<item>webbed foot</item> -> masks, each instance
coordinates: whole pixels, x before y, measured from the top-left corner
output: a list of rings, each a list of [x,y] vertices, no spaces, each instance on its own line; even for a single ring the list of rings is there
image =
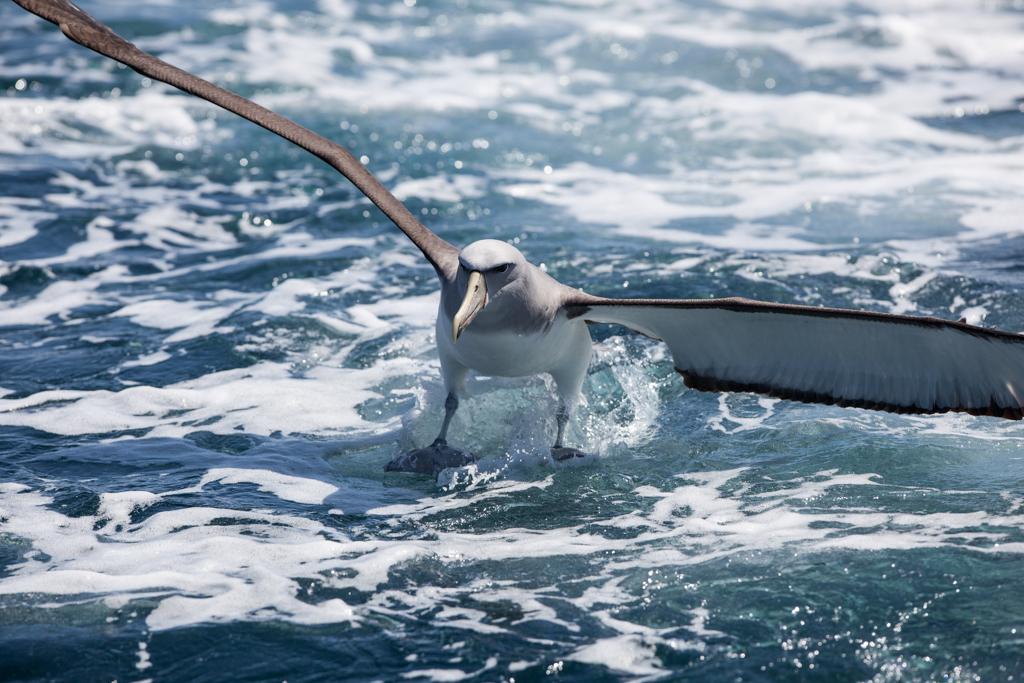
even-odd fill
[[[551,455],[554,461],[564,461],[573,458],[579,458],[586,457],[587,454],[575,448],[561,447],[556,446],[551,448]]]
[[[384,466],[385,471],[392,472],[407,472],[424,474],[435,476],[445,469],[464,466],[479,459],[470,452],[450,447],[444,440],[438,439],[430,446],[408,452],[395,458]]]

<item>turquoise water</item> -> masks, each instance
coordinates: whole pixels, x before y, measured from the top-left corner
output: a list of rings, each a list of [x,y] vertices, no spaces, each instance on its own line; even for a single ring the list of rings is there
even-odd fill
[[[386,461],[435,437],[444,403],[433,340],[438,282],[414,246],[332,169],[258,128],[89,53],[12,3],[0,6],[0,510],[0,681],[638,681],[642,680],[1013,681],[1024,675],[1024,426],[965,415],[911,417],[686,390],[660,345],[612,327],[594,327],[595,357],[567,439],[592,455],[577,463],[550,461],[554,405],[546,379],[474,378],[448,438],[483,457],[477,465],[431,478],[383,473]],[[951,3],[397,2],[81,3],[138,45],[348,145],[431,229],[458,246],[486,237],[510,240],[560,281],[606,297],[733,297],[944,317],[1024,331],[1024,74],[1019,57],[1024,5]]]

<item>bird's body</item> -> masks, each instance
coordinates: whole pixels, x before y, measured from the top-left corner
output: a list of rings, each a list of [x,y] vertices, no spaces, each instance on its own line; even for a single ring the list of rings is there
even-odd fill
[[[436,473],[445,467],[465,464],[473,460],[473,455],[447,447],[447,431],[469,372],[502,377],[520,377],[546,373],[553,378],[559,403],[556,420],[557,434],[552,453],[558,460],[582,454],[563,446],[562,442],[570,411],[578,399],[592,353],[592,343],[587,324],[582,318],[571,318],[564,303],[581,295],[578,291],[563,285],[526,260],[518,249],[497,240],[481,240],[470,245],[460,252],[455,268],[437,268],[441,288],[436,333],[441,372],[447,394],[446,413],[439,436],[431,446],[409,452],[388,463],[387,470]]]
[[[472,370],[481,374],[505,377],[519,377],[548,372],[555,381],[559,397],[568,404],[574,402],[584,378],[591,354],[591,340],[587,326],[582,319],[570,319],[562,304],[567,298],[579,292],[561,284],[527,261],[517,249],[505,243],[493,240],[481,240],[461,251],[459,267],[452,278],[443,277],[437,325],[437,344],[445,386],[449,392],[460,390],[467,371]],[[487,303],[455,341],[452,332],[452,324],[465,298],[468,276],[474,271],[483,273],[487,287]],[[496,273],[495,268],[507,264],[508,269]]]
[[[568,400],[574,397],[582,384],[591,355],[591,338],[586,324],[581,320],[569,320],[565,312],[556,313],[547,328],[525,332],[510,331],[497,327],[487,331],[467,330],[454,345],[450,340],[451,320],[441,309],[438,316],[437,328],[438,348],[445,389],[462,391],[467,370],[471,370],[484,375],[504,377],[520,377],[543,373],[550,374],[555,381],[560,395]]]
[[[561,444],[570,409],[577,399],[592,354],[588,323],[616,323],[667,344],[675,367],[689,387],[704,391],[750,391],[794,400],[905,413],[963,412],[1020,420],[1024,411],[1024,337],[941,319],[760,302],[736,298],[704,300],[620,300],[590,296],[558,282],[528,262],[514,246],[494,240],[480,240],[460,250],[425,227],[347,149],[249,101],[145,53],[66,0],[14,0],[28,10],[56,24],[72,40],[131,67],[142,74],[190,92],[258,124],[318,156],[348,178],[410,238],[437,273],[442,290],[436,331],[441,369],[448,395],[440,434],[432,446],[407,453],[389,463],[386,469],[435,473],[444,467],[466,463],[471,456],[446,445],[446,433],[458,405],[458,394],[469,371],[511,377],[548,373],[554,379],[560,404],[553,455],[565,458],[577,453]]]

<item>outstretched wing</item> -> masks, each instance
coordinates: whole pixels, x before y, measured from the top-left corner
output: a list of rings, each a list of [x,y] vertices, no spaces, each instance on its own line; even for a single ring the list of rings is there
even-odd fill
[[[698,390],[754,392],[798,401],[857,407],[901,413],[938,413],[952,411],[1020,420],[1024,406],[1024,336],[933,318],[889,315],[877,313],[765,303],[739,298],[715,300],[616,300],[582,296],[563,304],[570,318],[583,317],[587,322],[619,324],[666,343],[687,386]]]
[[[376,177],[345,148],[265,108],[194,75],[170,65],[138,48],[67,0],[13,0],[25,9],[59,26],[62,32],[73,41],[130,67],[144,76],[167,83],[245,118],[305,149],[325,161],[345,176],[392,220],[419,248],[441,277],[452,277],[457,267],[458,249],[439,237],[420,223],[403,204],[382,185]]]

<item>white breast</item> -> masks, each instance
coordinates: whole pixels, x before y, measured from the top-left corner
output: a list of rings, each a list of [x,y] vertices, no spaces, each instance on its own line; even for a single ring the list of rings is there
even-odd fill
[[[451,337],[451,321],[441,309],[438,316],[437,329],[438,351],[460,364],[482,374],[506,377],[519,377],[545,372],[555,375],[583,364],[584,371],[591,355],[591,341],[586,324],[581,320],[569,320],[563,315],[558,315],[547,330],[522,333],[511,332],[481,331],[470,325],[454,344]]]

